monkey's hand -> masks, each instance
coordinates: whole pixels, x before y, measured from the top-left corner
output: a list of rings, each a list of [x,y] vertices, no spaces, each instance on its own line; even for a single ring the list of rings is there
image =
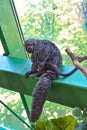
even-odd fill
[[[41,73],[37,73],[33,75],[32,78],[33,79],[36,77],[40,77],[41,75]]]
[[[43,74],[43,70],[42,72],[38,72],[32,75],[32,79],[36,78],[34,77],[39,77]]]
[[[33,72],[29,71],[25,73],[25,78],[28,78],[32,73]]]
[[[25,73],[25,78],[31,77],[30,76],[31,74],[35,74],[36,73],[37,75],[38,71],[37,70],[33,71],[32,70]]]

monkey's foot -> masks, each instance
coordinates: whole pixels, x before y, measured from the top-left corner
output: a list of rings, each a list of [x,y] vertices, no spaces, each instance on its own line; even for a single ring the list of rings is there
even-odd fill
[[[52,80],[55,80],[57,77],[55,73],[56,72],[50,71],[52,70],[47,70],[47,76],[45,76]]]

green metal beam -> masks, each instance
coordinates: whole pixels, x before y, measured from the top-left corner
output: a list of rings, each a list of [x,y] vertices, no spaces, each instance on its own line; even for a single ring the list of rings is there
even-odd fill
[[[87,99],[87,80],[82,73],[79,70],[72,75],[66,78],[59,77],[57,80],[53,81],[52,86],[47,99],[50,101],[65,105],[73,107],[77,106],[81,108],[84,108],[87,104],[86,97]],[[26,79],[24,76],[25,73],[31,69],[31,64],[32,64],[30,60],[21,59],[17,58],[13,58],[4,56],[1,56],[0,59],[0,86],[2,86],[4,88],[8,89],[24,94],[31,95],[36,83],[37,83],[38,79],[39,78],[32,79],[31,77]],[[62,71],[64,73],[69,71],[74,67],[63,66]]]

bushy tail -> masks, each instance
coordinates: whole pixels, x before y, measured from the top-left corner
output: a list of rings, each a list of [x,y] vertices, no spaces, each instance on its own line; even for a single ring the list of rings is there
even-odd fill
[[[46,78],[46,74],[43,74],[40,78],[36,85],[32,95],[33,99],[32,102],[32,106],[30,116],[30,122],[36,122],[39,118],[39,117],[41,114],[41,112],[43,108],[43,106],[48,94],[48,92],[51,86],[51,81],[47,76]]]

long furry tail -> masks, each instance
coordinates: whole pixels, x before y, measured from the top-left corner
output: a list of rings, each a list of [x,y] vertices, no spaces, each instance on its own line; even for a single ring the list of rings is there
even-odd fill
[[[44,104],[45,101],[47,97],[49,89],[50,89],[52,81],[47,77],[46,78],[46,74],[43,74],[40,78],[35,87],[32,95],[33,96],[32,105],[30,116],[30,122],[36,122],[39,118],[39,117],[41,114]]]

